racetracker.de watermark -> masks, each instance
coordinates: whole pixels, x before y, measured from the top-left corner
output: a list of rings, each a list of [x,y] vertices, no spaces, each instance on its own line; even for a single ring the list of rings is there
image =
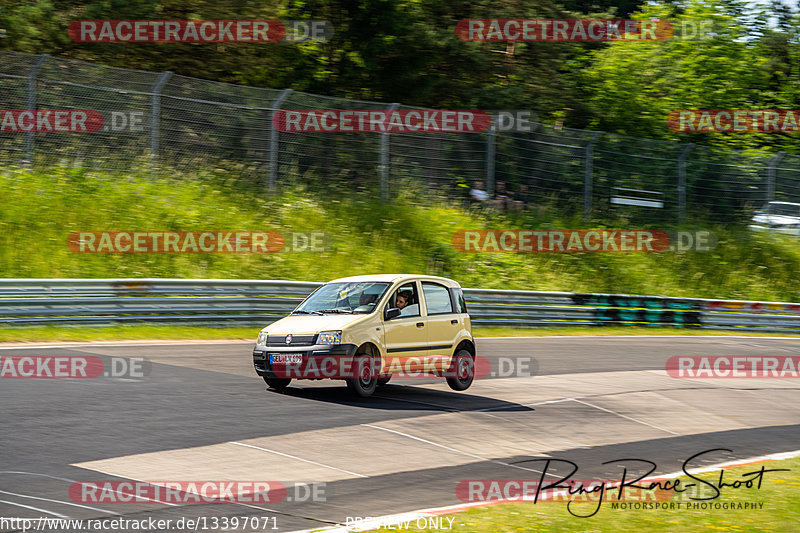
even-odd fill
[[[104,124],[104,116],[97,110],[48,110],[44,109],[30,110],[5,110],[0,110],[0,133],[87,133],[100,131]]]
[[[730,110],[677,110],[670,112],[667,118],[667,124],[670,130],[677,132],[693,132],[710,133],[714,132],[733,133],[795,133],[800,131],[800,110],[756,110],[732,109]]]
[[[38,110],[0,110],[0,133],[76,133],[121,132],[141,132],[145,130],[145,111],[57,110],[36,109]]]
[[[665,368],[668,375],[674,378],[774,378],[783,379],[800,377],[800,356],[673,356],[668,359]]]
[[[412,357],[387,356],[383,358],[384,366],[375,358],[371,363],[363,365],[349,357],[325,356],[308,356],[298,353],[271,353],[267,347],[253,351],[254,362],[268,362],[272,373],[281,378],[308,379],[347,379],[357,377],[391,375],[393,379],[397,378],[466,377],[471,374],[474,379],[516,377],[530,377],[538,374],[538,361],[532,357],[499,357],[492,360],[479,355],[468,362],[466,367],[451,366],[451,358],[447,356],[430,356]]]
[[[529,501],[549,500],[554,501],[596,501],[603,497],[608,501],[643,502],[659,502],[669,500],[673,495],[672,491],[663,490],[658,486],[626,486],[619,488],[620,481],[586,480],[573,480],[550,483],[533,480],[461,480],[456,487],[456,495],[462,502]]]
[[[466,41],[505,41],[552,41],[556,42],[571,41],[575,42],[639,40],[662,41],[670,39],[674,33],[672,24],[665,20],[597,19],[462,19],[456,26],[455,32],[460,39]]]
[[[96,356],[0,356],[0,379],[56,379],[60,378],[77,379],[111,378],[140,379],[150,375],[152,365],[148,360],[138,357],[129,358],[121,357],[111,357],[103,358]]]
[[[290,133],[398,133],[443,132],[480,133],[491,129],[498,132],[530,133],[536,130],[537,126],[535,112],[528,110],[398,110],[393,111],[359,110],[340,110],[279,110],[273,117],[273,125],[278,131]]]
[[[330,249],[332,241],[331,235],[322,231],[299,232],[255,231],[218,231],[72,231],[67,238],[68,250],[77,253],[267,253],[290,252],[323,252]]]
[[[526,253],[543,252],[547,253],[604,252],[631,253],[638,252],[701,251],[709,251],[716,247],[717,238],[711,231],[638,230],[460,230],[453,233],[451,244],[459,252],[505,253]]]
[[[464,19],[458,22],[455,28],[455,32],[459,39],[466,41],[491,42],[592,42],[615,41],[656,42],[674,39],[691,40],[704,40],[714,38],[722,29],[711,19],[683,19],[671,21],[664,19],[648,19],[644,20],[624,19],[530,19],[514,18],[508,19],[489,18],[485,19]]]
[[[334,133],[338,132],[367,133],[400,133],[445,132],[478,133],[487,131],[492,123],[492,117],[484,110],[397,110],[393,111],[383,110],[347,110],[322,109],[318,110],[280,110],[273,115],[273,127],[281,132],[292,133]]]
[[[149,502],[180,504],[203,504],[230,503],[325,502],[327,498],[325,483],[298,483],[286,484],[280,481],[250,480],[205,480],[183,481],[169,480],[147,481],[106,481],[75,481],[69,487],[69,497],[74,503],[91,504],[137,504]]]
[[[258,43],[299,42],[307,40],[328,41],[333,35],[333,24],[324,20],[133,20],[77,20],[70,23],[68,30],[68,35],[72,41],[82,43],[122,43],[126,44],[147,43]]]

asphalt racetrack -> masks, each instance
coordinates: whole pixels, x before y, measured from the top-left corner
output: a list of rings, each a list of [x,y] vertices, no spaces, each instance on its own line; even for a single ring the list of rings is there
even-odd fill
[[[800,393],[797,379],[676,379],[665,374],[665,362],[674,355],[781,356],[800,355],[800,338],[671,337],[574,337],[478,339],[478,353],[499,366],[500,358],[529,361],[533,376],[491,376],[478,380],[466,392],[454,392],[440,379],[396,379],[367,400],[352,399],[342,381],[295,381],[285,393],[270,392],[252,368],[252,342],[75,345],[66,347],[2,347],[0,357],[78,355],[147,359],[148,375],[140,379],[101,377],[94,379],[0,379],[0,517],[101,518],[273,517],[278,531],[293,531],[344,524],[347,518],[375,516],[463,503],[455,493],[459,481],[474,479],[539,479],[543,463],[530,460],[541,456],[571,460],[579,467],[579,479],[618,479],[620,467],[601,463],[621,458],[643,458],[658,464],[654,474],[679,471],[686,459],[704,450],[726,448],[697,458],[692,467],[800,449]],[[261,480],[279,481],[290,488],[285,500],[267,503],[87,503],[69,496],[74,481]],[[300,492],[297,484],[318,484],[317,501]],[[555,478],[563,467],[555,465],[547,471]]]

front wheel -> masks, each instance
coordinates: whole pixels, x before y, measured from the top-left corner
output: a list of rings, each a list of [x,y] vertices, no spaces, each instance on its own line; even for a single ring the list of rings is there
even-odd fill
[[[378,387],[382,387],[386,385],[391,379],[391,375],[388,376],[383,378],[379,378],[377,381],[377,385]]]
[[[266,375],[262,377],[269,387],[271,389],[278,391],[282,391],[289,385],[292,380],[291,378],[285,378],[271,377]]]
[[[447,382],[450,388],[457,391],[461,391],[465,390],[471,386],[474,376],[474,359],[471,353],[461,348],[453,357],[448,373]]]
[[[356,376],[346,380],[347,386],[350,391],[357,396],[364,398],[371,396],[374,392],[378,383],[378,379],[372,367],[372,356],[367,354],[361,354],[354,357],[353,362],[353,370]]]

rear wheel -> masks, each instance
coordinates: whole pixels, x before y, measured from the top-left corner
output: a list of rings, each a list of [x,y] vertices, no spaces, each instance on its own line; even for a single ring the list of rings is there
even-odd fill
[[[285,389],[289,385],[292,380],[291,378],[282,378],[266,376],[263,376],[264,381],[266,382],[269,388],[277,391],[281,391]]]
[[[374,392],[378,383],[377,373],[373,371],[372,354],[358,354],[354,357],[352,366],[355,377],[346,380],[347,386],[351,393],[363,398],[371,396]]]
[[[465,349],[461,349],[456,352],[452,359],[448,373],[447,382],[451,389],[458,391],[463,391],[471,386],[474,376],[474,359],[471,353]]]

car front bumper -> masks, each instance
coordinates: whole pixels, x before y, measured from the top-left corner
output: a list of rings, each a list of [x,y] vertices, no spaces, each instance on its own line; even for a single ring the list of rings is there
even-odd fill
[[[351,377],[348,373],[358,346],[351,344],[334,345],[276,346],[257,345],[253,351],[253,362],[256,372],[259,376],[278,377],[291,377],[297,379],[343,379]],[[301,362],[290,365],[276,364],[271,363],[270,354],[293,355],[300,355]]]

